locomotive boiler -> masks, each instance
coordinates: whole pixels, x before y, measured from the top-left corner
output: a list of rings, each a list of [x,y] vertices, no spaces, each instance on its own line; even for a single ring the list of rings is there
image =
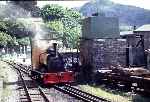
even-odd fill
[[[61,55],[57,50],[57,43],[54,43],[50,41],[52,40],[45,39],[41,39],[35,40],[37,39],[32,39],[32,68],[31,75],[34,79],[42,81],[42,83],[47,84],[54,84],[65,83],[69,83],[74,82],[74,72],[72,71],[67,71],[65,67],[64,68],[65,63],[62,56]]]

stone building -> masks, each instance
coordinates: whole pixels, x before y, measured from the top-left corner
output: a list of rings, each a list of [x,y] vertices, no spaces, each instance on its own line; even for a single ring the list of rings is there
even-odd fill
[[[120,66],[126,66],[126,39],[120,39],[119,30],[119,26],[118,19],[114,17],[107,17],[104,15],[97,15],[99,16],[94,16],[87,18],[86,17],[83,21],[82,36],[80,43],[80,56],[81,62],[83,66],[89,65],[93,68],[87,68],[87,70],[94,71],[95,71],[102,68],[109,68],[113,66],[115,67]]]
[[[94,73],[98,70],[102,68],[106,68],[122,66],[126,66],[126,40],[124,39],[119,39],[120,35],[119,34],[119,23],[118,18],[112,17],[106,17],[105,15],[99,14],[98,15],[86,18],[83,20],[82,35],[80,42],[80,49],[79,47],[80,53],[80,58],[82,66],[81,72],[83,73],[84,80],[86,80],[88,81],[93,79],[94,77]]]

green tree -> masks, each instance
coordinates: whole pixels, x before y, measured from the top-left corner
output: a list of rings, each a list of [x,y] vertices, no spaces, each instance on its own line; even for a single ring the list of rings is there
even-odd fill
[[[7,31],[7,26],[5,22],[1,20],[0,23],[0,31],[5,32]]]
[[[23,46],[30,45],[30,42],[29,37],[25,37],[23,38],[17,39],[18,44],[21,45],[25,45]]]
[[[2,47],[6,46],[10,41],[11,43],[12,37],[6,33],[2,32],[0,32],[0,46],[4,46]]]
[[[70,47],[75,48],[81,32],[81,27],[80,22],[82,17],[80,13],[74,10],[66,8],[61,7],[63,6],[53,5],[48,5],[44,6],[41,10],[41,16],[45,22],[47,27],[58,32],[57,37],[61,38],[61,39],[63,43],[66,47]]]
[[[31,32],[26,30],[26,28],[23,24],[23,23],[16,21],[5,20],[1,20],[0,23],[0,47],[7,47],[9,50],[10,51],[15,48],[16,50],[17,46],[15,45],[20,45],[25,46],[30,44],[29,38],[26,36],[28,36],[32,33]]]
[[[51,4],[53,5],[46,5],[41,9],[41,13],[40,14],[44,21],[48,21],[62,18],[63,16],[64,18],[65,13],[64,8],[62,6]]]
[[[17,21],[5,20],[1,20],[0,23],[0,31],[5,32],[10,35],[14,37],[20,38],[25,37],[31,35],[32,32],[28,31],[30,30],[27,30],[23,23]]]
[[[10,46],[14,46],[18,45],[18,43],[16,37],[10,37],[12,38],[8,41],[7,45]]]
[[[52,29],[50,30],[56,31],[56,33],[55,37],[60,38],[64,37],[63,36],[63,28],[64,26],[62,22],[57,20],[52,21],[46,22],[46,27]]]

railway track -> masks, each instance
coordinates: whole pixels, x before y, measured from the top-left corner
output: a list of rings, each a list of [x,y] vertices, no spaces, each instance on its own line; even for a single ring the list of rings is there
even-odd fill
[[[90,94],[79,89],[73,87],[73,86],[66,84],[62,86],[54,85],[53,87],[58,90],[65,93],[77,98],[77,99],[81,100],[85,102],[112,102],[103,98],[98,97],[94,95]]]
[[[19,93],[21,94],[20,97],[20,101],[23,102],[50,102],[50,101],[47,97],[45,92],[43,91],[42,87],[41,87],[38,85],[32,80],[31,79],[31,78],[26,75],[30,74],[28,73],[26,68],[24,68],[26,67],[13,62],[3,61],[5,62],[12,66],[12,67],[16,69],[19,75],[20,80],[21,82],[20,81],[21,87],[19,89]],[[33,86],[28,86],[26,80],[33,82],[31,83],[35,85]]]
[[[112,102],[108,100],[100,97],[98,97],[89,93],[83,91],[79,89],[73,87],[73,86],[66,84],[62,85],[64,86],[54,85],[53,88],[55,89],[69,95],[70,96],[74,97],[79,100],[81,100],[85,102]],[[25,94],[28,100],[28,102],[32,102],[39,101],[38,97],[39,97],[39,94],[43,97],[44,101],[45,102],[49,102],[49,101],[46,95],[42,89],[39,85],[35,85],[38,87],[36,88],[32,89],[40,92],[37,93],[36,91],[36,94],[30,94],[30,91],[27,86],[22,77],[22,74],[19,75],[21,75],[20,78],[22,79],[24,91],[25,91]],[[6,61],[8,62],[4,61],[9,64],[19,71],[19,73],[23,73],[22,72],[26,74],[27,75],[29,75],[29,72],[31,68],[30,66],[26,66],[21,64],[18,64],[14,62],[10,62]],[[32,96],[33,95],[38,95],[38,96],[34,96],[34,98],[37,97],[37,99],[33,99]]]

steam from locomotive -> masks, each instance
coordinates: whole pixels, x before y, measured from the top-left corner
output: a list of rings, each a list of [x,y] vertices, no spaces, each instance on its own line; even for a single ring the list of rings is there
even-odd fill
[[[58,51],[58,44],[56,40],[54,40],[48,35],[53,35],[53,31],[49,33],[43,32],[43,31],[40,26],[41,25],[37,23],[35,29],[37,33],[34,36],[31,40],[32,52],[32,68],[33,68],[31,73],[32,77],[41,81],[45,84],[50,84],[65,83],[69,83],[74,81],[74,73],[71,71],[67,71],[64,66],[65,66],[65,63],[62,56]]]

